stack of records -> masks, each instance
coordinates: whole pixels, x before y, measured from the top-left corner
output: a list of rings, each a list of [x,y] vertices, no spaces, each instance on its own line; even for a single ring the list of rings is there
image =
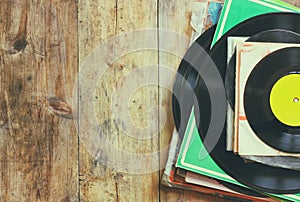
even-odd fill
[[[169,157],[162,181],[164,185],[179,187],[209,193],[253,201],[300,201],[300,9],[281,0],[227,0],[223,1],[209,1],[205,10],[208,15],[204,19],[205,23],[193,26],[195,30],[193,36],[194,40],[179,66],[174,83],[172,103],[175,126],[169,153]]]

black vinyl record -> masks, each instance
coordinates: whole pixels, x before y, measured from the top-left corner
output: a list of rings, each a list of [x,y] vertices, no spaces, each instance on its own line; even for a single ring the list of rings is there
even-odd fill
[[[189,63],[184,60],[182,60],[177,71],[173,87],[172,102],[173,117],[176,128],[180,137],[182,138],[184,134],[186,127],[194,101],[194,89],[196,85],[197,72]],[[202,49],[199,53],[200,55],[203,54],[207,55],[208,50],[209,51],[214,34],[217,25],[214,25],[197,38],[197,40],[193,43],[197,43]]]
[[[276,82],[283,78],[288,78],[287,75],[291,78],[295,76],[300,76],[300,47],[292,47],[290,48],[284,48],[271,53],[262,59],[253,69],[247,80],[244,93],[244,107],[246,116],[249,124],[256,135],[266,144],[278,150],[293,153],[300,153],[300,122],[295,125],[288,125],[284,123],[274,115],[274,111],[271,107],[270,102],[271,91]],[[295,112],[295,114],[287,114],[292,120],[297,119],[300,115],[300,106],[299,102],[300,86],[291,85],[289,89],[285,87],[281,87],[281,90],[293,92],[284,96],[284,92],[278,92],[280,97],[281,98],[276,101],[278,109],[284,112],[289,109]]]
[[[247,163],[239,156],[231,152],[226,151],[226,133],[225,129],[226,111],[226,94],[224,84],[227,62],[227,40],[228,36],[251,36],[269,30],[280,29],[300,33],[300,15],[293,13],[272,13],[254,17],[239,24],[230,30],[217,42],[209,53],[213,62],[204,62],[196,61],[191,63],[203,72],[214,72],[214,68],[217,67],[218,74],[200,74],[195,91],[197,95],[197,101],[195,104],[195,114],[196,122],[200,136],[206,148],[216,163],[228,174],[240,182],[256,190],[273,193],[287,193],[291,194],[300,192],[300,172],[281,168],[272,167],[258,163]],[[220,127],[221,133],[208,133],[212,131],[218,131]],[[214,121],[219,117],[219,121]],[[197,53],[195,52],[194,58]],[[221,81],[218,80],[219,76]]]
[[[198,74],[197,70],[192,67],[186,60],[182,60],[180,64],[176,75],[175,80],[173,87],[172,103],[174,123],[179,135],[180,140],[183,136],[190,116],[191,110],[194,104],[194,90],[196,86],[198,78]],[[201,55],[207,55],[210,48],[213,37],[216,27],[217,26],[212,26],[199,37],[195,42],[204,49],[197,53]],[[222,181],[218,181],[222,184],[226,186],[231,189],[244,194],[259,197],[267,197],[252,190],[246,188]]]
[[[268,30],[254,35],[250,37],[245,41],[250,42],[261,42],[280,43],[300,43],[300,34],[298,33],[286,30],[279,29],[275,29],[273,30]],[[234,53],[232,57],[231,57],[228,65],[226,69],[225,80],[225,86],[227,98],[230,105],[232,109],[234,109],[235,99],[235,75],[236,57],[236,53]]]

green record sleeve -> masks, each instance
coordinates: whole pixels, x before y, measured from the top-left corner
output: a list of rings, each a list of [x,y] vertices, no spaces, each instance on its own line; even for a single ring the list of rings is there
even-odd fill
[[[300,12],[300,8],[291,5],[287,3],[280,0],[225,0],[223,7],[216,30],[214,36],[211,47],[217,42],[218,38],[219,39],[228,31],[236,25],[243,21],[255,16],[268,13],[279,12]]]
[[[178,156],[176,164],[176,168],[177,167],[184,169],[216,179],[231,183],[237,185],[251,189],[243,184],[240,183],[234,179],[230,176],[226,174],[226,172],[222,170],[212,158],[207,151],[204,146],[200,138],[196,124],[194,113],[194,109],[192,109],[188,124],[182,142]],[[262,193],[269,196],[284,200],[295,201],[300,201],[300,193],[296,194],[278,194]]]

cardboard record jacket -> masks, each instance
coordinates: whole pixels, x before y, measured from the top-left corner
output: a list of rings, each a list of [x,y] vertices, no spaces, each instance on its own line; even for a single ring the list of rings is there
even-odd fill
[[[300,47],[291,47],[278,50],[265,57],[255,66],[247,80],[244,95],[244,106],[248,122],[255,133],[263,142],[278,150],[293,153],[300,153],[300,104],[299,102],[300,92],[299,88],[300,84]],[[275,100],[271,101],[273,97]]]
[[[202,80],[200,75],[195,92],[197,95],[199,105],[195,107],[195,114],[197,127],[201,138],[205,145],[205,147],[211,149],[210,154],[214,160],[226,173],[234,178],[238,181],[256,190],[266,192],[281,194],[285,194],[300,193],[300,172],[281,168],[272,167],[258,163],[246,163],[241,157],[226,151],[226,136],[225,123],[220,137],[215,145],[210,145],[204,141],[206,138],[206,131],[215,124],[210,122],[212,116],[211,112],[215,110],[211,108],[210,93],[209,95],[207,84]],[[227,62],[227,36],[252,36],[259,33],[270,30],[278,29],[300,33],[300,28],[299,24],[300,20],[300,15],[293,13],[273,13],[271,14],[266,14],[254,17],[239,24],[227,32],[214,46],[209,53],[222,78],[222,82],[224,82]],[[222,86],[216,86],[213,92],[223,95],[225,90]],[[209,63],[197,68],[214,68]],[[226,116],[227,115],[216,112],[220,116],[224,116],[224,121]]]

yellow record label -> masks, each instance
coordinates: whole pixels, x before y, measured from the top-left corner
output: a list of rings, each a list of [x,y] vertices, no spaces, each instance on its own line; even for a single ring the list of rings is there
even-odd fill
[[[300,74],[289,74],[279,79],[274,85],[271,91],[270,96],[270,103],[271,109],[274,115],[278,120],[286,125],[295,127],[300,125]]]

